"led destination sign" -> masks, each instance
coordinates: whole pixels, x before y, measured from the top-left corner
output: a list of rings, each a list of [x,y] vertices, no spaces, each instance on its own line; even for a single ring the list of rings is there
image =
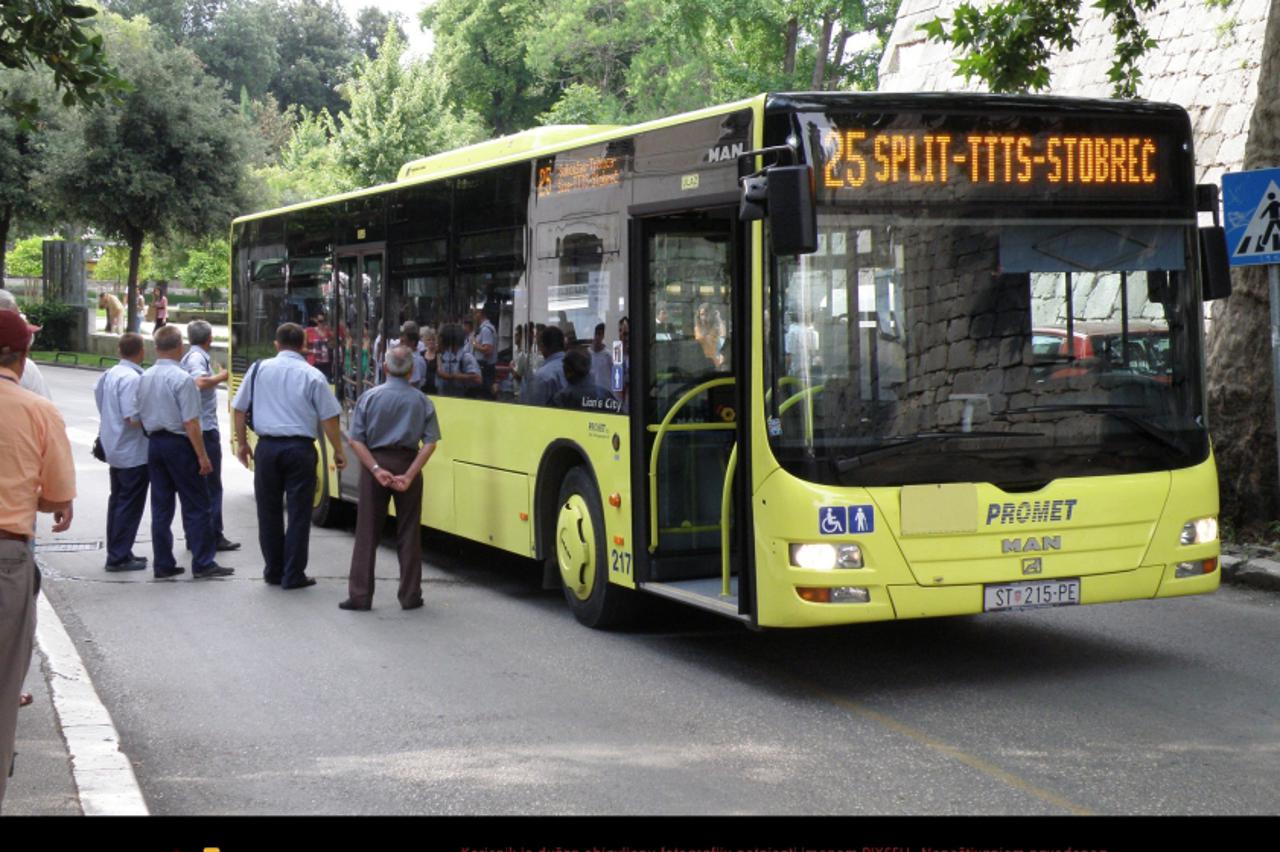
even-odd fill
[[[615,186],[621,183],[623,168],[623,157],[599,157],[571,158],[562,156],[539,161],[537,169],[536,196],[542,198],[567,193]]]
[[[822,178],[825,188],[862,187],[868,183],[949,183],[962,180],[974,185],[991,184],[1154,184],[1157,179],[1157,142],[1151,137],[1133,136],[1017,135],[1007,134],[885,133],[863,130],[828,130],[823,136],[823,148],[827,156]]]
[[[1183,182],[1187,149],[1167,122],[1080,117],[968,116],[929,117],[901,115],[826,116],[815,117],[810,138],[815,157],[815,179],[819,194],[833,201],[879,200],[893,202],[964,201],[1002,202],[1035,201],[1104,201],[1166,204],[1176,198]]]

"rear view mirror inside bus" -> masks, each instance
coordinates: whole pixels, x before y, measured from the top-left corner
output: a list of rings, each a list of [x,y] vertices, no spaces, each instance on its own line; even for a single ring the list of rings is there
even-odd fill
[[[810,166],[775,166],[743,180],[739,218],[745,222],[768,217],[770,226],[770,241],[773,252],[779,255],[811,254],[817,250],[817,228],[812,186],[812,171]]]

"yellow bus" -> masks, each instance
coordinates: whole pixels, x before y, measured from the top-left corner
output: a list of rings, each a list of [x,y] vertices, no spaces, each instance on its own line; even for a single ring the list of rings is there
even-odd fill
[[[381,381],[380,358],[408,320],[436,339],[480,353],[480,383],[426,380],[445,436],[427,470],[422,524],[541,562],[581,623],[604,628],[633,618],[641,593],[666,597],[762,628],[817,626],[1210,593],[1218,586],[1217,479],[1205,422],[1203,301],[1225,295],[1219,229],[1199,227],[1198,211],[1216,208],[1216,194],[1195,185],[1189,118],[1178,106],[992,95],[769,94],[637,126],[549,126],[407,163],[394,183],[239,218],[233,224],[232,383],[270,349],[279,322],[307,325],[309,358],[330,377],[347,418],[360,394]],[[324,524],[357,495],[356,466],[337,472],[321,446],[314,519]],[[547,395],[544,377],[571,362],[579,394]]]

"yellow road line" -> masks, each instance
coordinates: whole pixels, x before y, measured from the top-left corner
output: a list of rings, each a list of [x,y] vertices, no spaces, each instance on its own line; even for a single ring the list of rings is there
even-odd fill
[[[945,743],[921,731],[855,702],[811,685],[797,682],[798,686],[819,697],[889,729],[999,781],[1019,791],[1040,799],[1075,815],[1092,816],[1094,812],[977,757]]]

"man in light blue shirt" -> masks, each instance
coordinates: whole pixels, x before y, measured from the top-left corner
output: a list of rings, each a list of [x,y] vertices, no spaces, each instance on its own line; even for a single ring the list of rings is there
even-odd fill
[[[312,507],[316,489],[317,452],[315,442],[322,428],[332,447],[334,464],[339,471],[347,466],[338,421],[341,407],[325,376],[307,362],[301,353],[305,344],[305,331],[293,322],[279,326],[275,340],[277,357],[258,361],[247,371],[232,402],[238,458],[247,468],[253,460],[255,496],[257,504],[260,547],[265,561],[264,581],[290,590],[315,585],[315,579],[306,576]],[[256,449],[249,448],[246,431],[251,410],[252,427],[258,438]],[[288,523],[286,532],[284,505],[287,501]]]
[[[233,569],[220,566],[215,561],[215,541],[211,529],[208,491],[203,479],[212,469],[200,426],[200,400],[198,388],[179,362],[183,349],[182,334],[176,327],[164,326],[154,333],[157,363],[143,373],[138,385],[137,396],[139,414],[148,438],[148,464],[151,492],[151,522],[154,558],[153,573],[158,580],[175,576],[185,571],[175,563],[171,528],[176,496],[181,500],[183,523],[193,560],[192,575],[197,579],[226,576],[234,573]]]
[[[111,572],[142,570],[147,566],[147,558],[133,555],[132,550],[145,506],[149,483],[148,460],[148,441],[143,431],[138,409],[137,392],[140,381],[144,348],[142,337],[134,332],[121,335],[118,345],[121,362],[100,377],[94,387],[95,400],[100,419],[99,436],[109,467],[110,489],[107,510],[107,556],[105,570]]]
[[[232,551],[241,548],[239,543],[229,541],[224,534],[222,506],[223,500],[223,489],[221,481],[221,447],[217,416],[217,386],[228,379],[228,371],[224,368],[216,370],[210,355],[212,343],[212,326],[204,320],[196,320],[187,325],[189,347],[180,364],[194,380],[201,397],[201,426],[204,443],[213,471],[204,478],[209,494],[212,532],[216,551]]]

